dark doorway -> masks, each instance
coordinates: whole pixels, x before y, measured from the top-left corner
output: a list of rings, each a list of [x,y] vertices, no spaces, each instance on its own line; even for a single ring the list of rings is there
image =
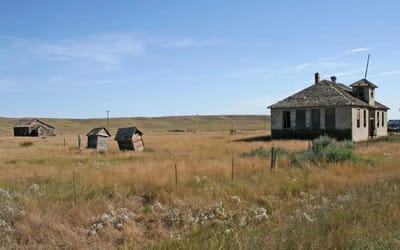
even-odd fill
[[[370,115],[369,120],[370,120],[369,125],[369,135],[372,137],[376,136],[376,132],[375,119],[375,112],[373,111],[369,111]]]

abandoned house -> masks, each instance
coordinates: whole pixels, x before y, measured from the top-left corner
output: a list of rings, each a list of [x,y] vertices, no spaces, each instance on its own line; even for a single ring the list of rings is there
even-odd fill
[[[115,139],[118,143],[119,149],[122,150],[131,150],[140,152],[144,150],[144,146],[143,137],[142,138],[143,133],[135,127],[129,127],[127,128],[119,128],[115,137]]]
[[[99,127],[101,128],[95,128],[88,132],[87,137],[87,148],[90,148],[95,149],[98,151],[107,151],[108,149],[108,145],[109,137],[111,136],[107,129],[103,127]]]
[[[55,134],[55,128],[52,126],[37,119],[26,119],[24,120],[20,120],[14,127],[14,136],[54,136]]]
[[[271,109],[271,135],[273,139],[285,139],[289,138],[298,139],[312,139],[324,134],[338,139],[348,139],[354,141],[361,141],[375,137],[387,136],[387,112],[389,108],[380,103],[375,100],[375,90],[377,86],[366,79],[362,79],[348,86],[336,82],[336,77],[332,76],[330,80],[320,80],[319,73],[315,73],[315,80],[313,85],[268,107]]]

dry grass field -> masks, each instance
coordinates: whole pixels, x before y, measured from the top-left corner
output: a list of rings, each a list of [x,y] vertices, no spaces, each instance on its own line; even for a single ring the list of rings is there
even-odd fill
[[[79,120],[56,120],[59,136],[43,138],[11,138],[9,128],[0,132],[0,248],[79,249],[139,249],[144,248],[167,249],[391,249],[400,249],[400,138],[392,135],[393,140],[382,140],[354,145],[356,159],[337,163],[307,163],[301,166],[294,166],[289,155],[278,154],[276,170],[270,172],[270,156],[242,157],[244,153],[262,147],[268,152],[272,146],[291,152],[306,150],[310,143],[306,141],[269,141],[264,130],[264,117],[218,117],[166,118],[157,121],[165,125],[138,126],[131,120],[112,120],[112,133],[120,124],[136,125],[144,131],[145,151],[141,153],[119,152],[116,143],[110,139],[110,152],[100,153],[87,149],[77,150],[77,133],[83,134],[93,127],[93,121]],[[1,119],[0,124],[13,124],[13,120]],[[174,130],[193,130],[198,132],[167,132]],[[229,131],[236,128],[235,134]],[[72,178],[75,171],[75,184]]]

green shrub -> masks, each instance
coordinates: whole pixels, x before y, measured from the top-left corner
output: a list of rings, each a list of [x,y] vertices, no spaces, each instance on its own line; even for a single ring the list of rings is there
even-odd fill
[[[34,143],[30,141],[26,141],[19,144],[21,147],[29,147],[33,145]]]
[[[352,142],[348,141],[339,142],[332,138],[326,136],[322,136],[313,140],[311,148],[309,150],[291,153],[290,156],[291,164],[295,166],[303,166],[305,162],[311,162],[316,164],[321,163],[325,163],[342,162],[356,159],[353,153],[353,147]]]
[[[271,150],[266,148],[262,146],[255,149],[251,149],[250,151],[241,153],[240,156],[242,158],[261,157],[265,158],[269,158],[271,155]],[[275,149],[277,156],[280,156],[287,155],[289,152],[282,148],[278,148],[280,147],[276,148]]]

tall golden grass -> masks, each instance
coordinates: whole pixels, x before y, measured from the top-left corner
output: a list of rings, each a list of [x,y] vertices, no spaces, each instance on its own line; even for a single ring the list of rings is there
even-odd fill
[[[292,167],[286,157],[278,158],[277,168],[270,172],[270,158],[241,158],[239,154],[262,146],[268,150],[273,146],[292,151],[306,150],[309,141],[253,141],[245,139],[265,136],[263,131],[247,131],[233,134],[225,132],[171,133],[147,133],[144,137],[146,150],[142,153],[128,152],[120,152],[115,142],[110,140],[109,152],[102,154],[89,149],[77,150],[77,136],[71,135],[43,138],[24,138],[2,137],[0,145],[0,188],[19,192],[25,198],[19,201],[24,208],[25,216],[14,219],[15,230],[11,236],[3,232],[9,239],[8,243],[3,243],[2,247],[75,248],[105,248],[121,246],[133,247],[154,244],[162,239],[168,238],[168,230],[162,227],[162,223],[156,215],[146,212],[146,205],[141,203],[139,198],[145,195],[152,194],[156,200],[165,206],[175,206],[179,203],[183,203],[187,206],[205,206],[222,200],[227,209],[238,212],[259,206],[266,207],[271,217],[270,223],[277,226],[267,226],[268,230],[281,230],[289,225],[288,219],[296,209],[304,209],[304,194],[328,196],[359,189],[366,185],[383,180],[400,179],[400,145],[395,143],[372,143],[367,146],[363,144],[356,145],[356,154],[361,158],[359,161],[334,164],[308,165],[302,168]],[[142,223],[132,223],[121,231],[117,231],[107,228],[97,237],[88,237],[87,232],[95,217],[117,207],[127,207],[138,214],[142,214]],[[72,171],[77,173],[77,205],[73,206]],[[39,184],[40,194],[28,194],[27,189],[33,184]],[[176,187],[175,178],[175,163],[178,171],[178,182]],[[30,146],[20,146],[24,141],[30,141],[34,144]],[[196,183],[196,178],[207,178],[205,183]],[[242,203],[232,201],[233,196],[241,197]],[[234,166],[234,180],[232,180],[232,158]]]

